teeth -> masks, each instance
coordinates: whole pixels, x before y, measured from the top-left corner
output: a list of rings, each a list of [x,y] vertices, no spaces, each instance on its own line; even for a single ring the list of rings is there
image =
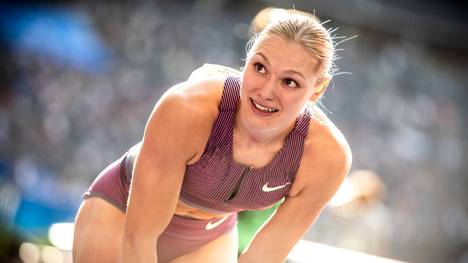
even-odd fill
[[[272,108],[267,108],[262,106],[258,104],[254,101],[252,100],[253,103],[256,108],[262,111],[270,113],[278,111],[276,109]]]

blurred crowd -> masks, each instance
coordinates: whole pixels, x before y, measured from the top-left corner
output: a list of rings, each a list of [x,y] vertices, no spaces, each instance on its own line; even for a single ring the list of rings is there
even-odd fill
[[[172,85],[187,78],[192,70],[206,62],[241,68],[244,58],[250,20],[263,5],[258,2],[235,5],[220,1],[142,2],[138,4],[89,1],[76,1],[68,4],[40,7],[20,6],[0,8],[0,199],[0,219],[2,225],[17,229],[29,239],[44,235],[44,228],[55,222],[72,222],[82,194],[100,170],[141,139],[146,119],[161,94]],[[466,188],[468,184],[467,141],[463,136],[468,114],[467,95],[468,50],[438,47],[365,28],[339,23],[340,17],[322,17],[323,20],[332,19],[326,27],[340,27],[337,34],[357,37],[340,45],[339,59],[336,63],[341,72],[335,78],[322,102],[329,116],[347,137],[353,152],[353,170],[373,170],[386,194],[378,196],[378,216],[366,216],[357,209],[345,209],[343,205],[329,206],[305,238],[321,242],[413,262],[468,262],[468,210]],[[364,242],[373,233],[380,241]],[[373,210],[364,204],[362,211]]]

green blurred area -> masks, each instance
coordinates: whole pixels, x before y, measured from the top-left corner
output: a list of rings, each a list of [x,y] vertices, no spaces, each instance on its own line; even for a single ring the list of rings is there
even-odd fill
[[[245,249],[252,239],[257,231],[270,217],[277,209],[283,201],[283,199],[271,207],[263,210],[253,211],[243,211],[238,214],[238,220],[239,242],[239,248],[238,253],[240,254]]]

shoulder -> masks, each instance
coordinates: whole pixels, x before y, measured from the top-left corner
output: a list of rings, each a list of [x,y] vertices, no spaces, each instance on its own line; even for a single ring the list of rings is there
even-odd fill
[[[328,117],[318,108],[314,107],[309,127],[309,131],[304,143],[304,151],[300,166],[296,178],[295,187],[290,195],[295,195],[307,187],[312,188],[316,190],[320,189],[323,199],[329,199],[335,193],[348,173],[352,162],[352,153],[349,145],[344,135]]]
[[[201,155],[209,138],[214,121],[218,115],[219,111],[219,104],[222,96],[224,84],[224,80],[220,78],[206,78],[193,82],[186,81],[175,85],[166,91],[156,104],[147,123],[145,130],[145,137],[148,137],[147,142],[168,143],[174,144],[174,140],[185,145],[184,149],[189,152],[190,158],[189,162],[196,161]],[[156,137],[164,139],[155,140]]]
[[[180,106],[200,109],[211,108],[215,104],[219,104],[221,97],[223,89],[223,83],[224,83],[222,79],[203,79],[196,82],[192,82],[186,81],[173,86],[165,92],[161,99],[163,102],[177,104],[180,108]]]
[[[193,71],[190,75],[188,79],[188,82],[192,82],[192,83],[209,79],[212,80],[222,80],[222,81],[229,75],[238,75],[242,74],[236,69],[229,67],[224,66],[222,65],[205,63],[201,66]]]
[[[352,159],[352,153],[347,140],[344,135],[339,129],[318,107],[314,106],[312,110],[312,115],[309,127],[309,131],[305,141],[305,151],[306,157],[317,159],[323,162],[340,166],[350,166]]]
[[[233,68],[215,64],[204,64],[193,71],[186,81],[173,86],[166,92],[162,98],[162,102],[170,102],[175,103],[177,107],[188,108],[197,112],[195,113],[202,113],[207,110],[211,112],[217,111],[223,92],[225,81],[228,75],[240,75],[239,71]]]
[[[190,75],[187,81],[173,86],[165,93],[161,99],[162,102],[169,104],[179,109],[183,112],[189,111],[192,116],[198,117],[199,114],[203,115],[208,114],[210,116],[217,116],[220,103],[224,88],[224,84],[228,75],[241,75],[238,70],[225,66],[214,64],[204,64],[193,71]]]
[[[220,78],[215,79],[211,78],[200,79],[195,82],[191,81],[182,82],[173,86],[165,92],[156,105],[155,109],[161,108],[166,109],[168,114],[173,116],[182,118],[188,121],[201,121],[210,119],[209,117],[215,117],[218,112],[218,108],[223,91],[224,80]]]

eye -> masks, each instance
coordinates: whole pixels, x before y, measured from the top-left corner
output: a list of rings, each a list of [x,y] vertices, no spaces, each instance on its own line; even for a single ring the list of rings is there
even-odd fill
[[[264,65],[258,62],[253,64],[255,71],[256,71],[263,74],[264,73],[266,73],[266,70]]]
[[[291,88],[295,88],[299,87],[298,83],[294,80],[290,78],[285,78],[283,81],[283,83],[287,86]]]

